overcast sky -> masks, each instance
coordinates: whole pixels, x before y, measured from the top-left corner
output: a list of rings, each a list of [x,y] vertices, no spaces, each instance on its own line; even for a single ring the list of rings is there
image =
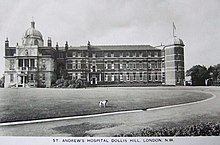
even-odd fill
[[[1,50],[0,57],[0,77],[4,70],[4,41],[7,36],[10,42],[10,46],[15,46],[17,42],[20,44],[25,31],[30,27],[30,23],[33,16],[36,23],[35,28],[42,33],[45,43],[48,37],[52,37],[53,45],[58,42],[60,46],[64,46],[66,40],[73,46],[86,45],[88,40],[94,45],[103,44],[148,44],[154,46],[167,43],[172,36],[172,24],[174,21],[177,30],[175,34],[185,42],[185,65],[187,70],[194,65],[199,64],[207,66],[220,63],[220,1],[218,0],[0,0],[0,46]]]

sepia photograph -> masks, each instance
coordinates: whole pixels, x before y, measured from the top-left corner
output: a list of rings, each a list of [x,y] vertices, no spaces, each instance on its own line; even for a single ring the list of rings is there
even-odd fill
[[[91,144],[161,144],[183,145],[187,144],[200,145],[218,145],[220,138],[220,53],[219,45],[220,41],[220,1],[216,0],[205,1],[201,0],[67,0],[0,0],[0,109],[0,144],[7,145],[15,145],[20,144],[24,145]]]

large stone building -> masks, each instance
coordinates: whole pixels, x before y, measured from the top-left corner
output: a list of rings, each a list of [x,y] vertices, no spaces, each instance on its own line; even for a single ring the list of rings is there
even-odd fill
[[[8,38],[6,39],[5,44],[5,87],[9,87],[13,86],[20,87],[49,87],[59,78],[63,77],[70,80],[73,79],[83,79],[89,85],[97,85],[122,84],[126,85],[133,84],[156,85],[184,85],[184,44],[182,40],[176,37],[172,38],[167,45],[162,45],[158,47],[154,47],[149,45],[91,45],[90,42],[84,46],[75,47],[69,46],[67,41],[64,47],[58,46],[58,42],[54,48],[50,37],[47,41],[47,46],[44,46],[44,42],[42,34],[37,30],[35,28],[35,22],[31,22],[31,28],[27,29],[23,37],[22,46],[18,45],[14,47],[10,47]]]

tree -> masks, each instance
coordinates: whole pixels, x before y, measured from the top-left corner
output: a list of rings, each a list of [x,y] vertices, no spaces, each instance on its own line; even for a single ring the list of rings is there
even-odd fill
[[[209,73],[206,67],[205,66],[197,65],[195,66],[194,66],[188,70],[186,71],[186,75],[189,76],[191,76],[192,84],[194,86],[202,86],[206,85],[205,82],[206,79],[210,78]]]

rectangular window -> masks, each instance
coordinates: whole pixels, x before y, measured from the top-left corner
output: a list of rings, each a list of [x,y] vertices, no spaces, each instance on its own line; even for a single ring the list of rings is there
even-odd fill
[[[127,64],[123,63],[123,69],[126,69],[126,65]]]
[[[14,74],[10,74],[10,82],[13,82],[14,80]]]
[[[143,80],[142,72],[139,73],[140,77],[140,80]]]
[[[121,70],[122,68],[122,63],[118,64],[121,66],[119,66]]]
[[[23,67],[23,59],[19,59],[18,61],[18,65],[19,67]]]
[[[134,71],[133,76],[134,80],[136,80],[136,73]]]
[[[158,62],[158,68],[161,68],[161,62]]]
[[[151,62],[151,68],[154,69],[155,67],[155,62]]]
[[[108,81],[108,76],[109,75],[105,74],[105,81]]]
[[[121,72],[120,75],[120,81],[123,81],[123,76]]]
[[[114,81],[114,74],[112,74],[111,78],[112,76],[111,81]]]
[[[142,61],[138,62],[140,63],[140,66],[139,66],[141,70],[143,67]]]
[[[30,66],[34,68],[35,66],[35,60],[34,59],[30,59]]]
[[[92,66],[92,72],[96,72],[96,66]]]
[[[148,80],[151,81],[152,77],[151,78],[151,74],[148,75]]]
[[[112,62],[111,61],[112,65],[112,69],[114,69],[114,63]]]
[[[29,65],[29,59],[25,59],[25,67],[28,67]]]
[[[108,65],[106,61],[105,64],[105,69],[108,69]]]
[[[94,54],[93,52],[92,57],[95,58],[96,56],[95,52]]]
[[[148,63],[148,68],[151,69],[152,68],[151,63]]]
[[[136,67],[138,70],[140,65],[138,61],[136,64]]]
[[[129,73],[127,73],[127,80],[130,80]]]
[[[78,73],[75,73],[75,79],[78,79]]]
[[[129,61],[127,61],[126,67],[128,70],[129,66]]]

